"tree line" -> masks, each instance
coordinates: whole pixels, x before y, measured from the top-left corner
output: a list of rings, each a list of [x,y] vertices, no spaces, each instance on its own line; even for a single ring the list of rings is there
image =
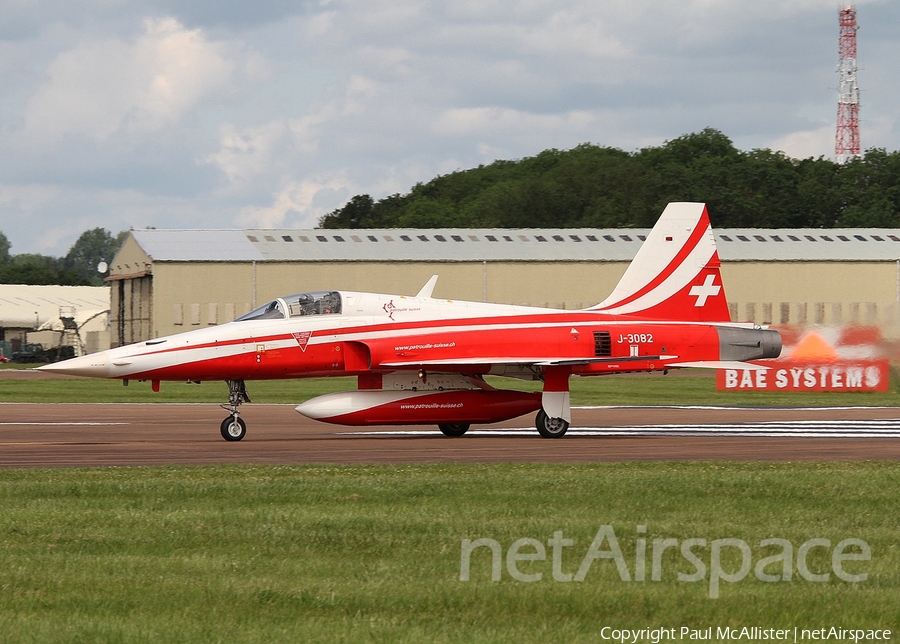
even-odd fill
[[[634,152],[584,143],[570,150],[551,149],[517,161],[501,161],[444,175],[414,186],[409,192],[375,200],[365,194],[354,196],[348,203],[319,219],[320,228],[417,228],[460,227],[464,228],[585,227],[607,228],[652,227],[668,201],[698,201],[707,203],[714,227],[783,228],[879,227],[900,229],[900,153],[871,148],[861,157],[842,164],[823,158],[794,159],[769,149],[738,150],[725,134],[710,128]]]
[[[129,231],[123,231],[114,235],[102,227],[83,232],[64,257],[55,257],[29,253],[19,254],[10,254],[11,245],[4,233],[0,232],[0,284],[53,285],[103,285],[103,277],[96,268],[101,261],[110,261],[124,242]]]
[[[571,227],[600,228],[650,228],[669,201],[701,201],[707,203],[713,225],[722,228],[813,228],[858,227],[900,228],[900,153],[876,148],[842,165],[823,157],[797,159],[766,149],[739,151],[725,134],[710,128],[632,152],[585,143],[567,151],[551,149],[517,161],[502,160],[436,177],[429,182],[416,184],[407,194],[394,194],[378,200],[362,193],[320,219],[320,228],[484,228]],[[84,285],[103,285],[102,277],[95,268],[101,260],[110,261],[126,238],[127,230],[114,235],[102,227],[85,231],[62,258],[33,254],[10,254],[10,241],[0,231],[0,283]]]

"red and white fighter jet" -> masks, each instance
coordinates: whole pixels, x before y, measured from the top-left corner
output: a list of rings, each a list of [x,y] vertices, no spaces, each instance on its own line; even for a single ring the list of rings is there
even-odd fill
[[[435,275],[415,297],[340,291],[311,292],[280,297],[230,323],[133,344],[40,367],[44,371],[92,377],[149,380],[157,391],[161,380],[227,380],[229,387],[228,417],[221,424],[221,435],[228,441],[242,440],[247,430],[237,407],[250,400],[244,383],[249,380],[357,375],[358,390],[318,396],[296,407],[297,412],[319,421],[354,426],[389,424],[435,424],[448,436],[462,436],[472,423],[494,423],[537,410],[536,425],[541,437],[558,438],[566,434],[570,421],[569,377],[688,367],[749,367],[743,361],[778,357],[782,341],[777,331],[730,321],[715,242],[704,203],[670,203],[614,290],[601,304],[578,311],[434,299]],[[541,394],[496,389],[483,380],[489,374],[544,382]]]

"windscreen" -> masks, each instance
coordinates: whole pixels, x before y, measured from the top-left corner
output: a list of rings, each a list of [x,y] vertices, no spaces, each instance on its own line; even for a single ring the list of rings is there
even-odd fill
[[[342,302],[340,293],[336,291],[319,291],[291,295],[276,299],[240,317],[235,321],[242,321],[268,319],[285,319],[289,317],[295,317],[313,315],[341,314]]]

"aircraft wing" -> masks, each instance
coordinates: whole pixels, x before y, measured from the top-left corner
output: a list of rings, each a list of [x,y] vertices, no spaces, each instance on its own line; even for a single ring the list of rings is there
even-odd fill
[[[570,366],[594,364],[625,364],[632,362],[661,361],[666,367],[679,368],[730,369],[745,370],[770,370],[770,366],[738,361],[705,360],[697,361],[671,362],[679,358],[674,355],[643,355],[639,356],[566,359],[545,357],[524,357],[512,359],[508,357],[491,357],[442,360],[421,360],[399,361],[381,363],[381,367],[400,368],[425,367],[456,367],[468,365],[519,365],[528,364],[538,366]]]

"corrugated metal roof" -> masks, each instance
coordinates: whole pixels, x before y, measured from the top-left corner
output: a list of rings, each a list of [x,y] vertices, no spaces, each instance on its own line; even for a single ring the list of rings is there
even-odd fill
[[[278,260],[301,259],[350,261],[357,260],[382,261],[541,261],[564,260],[583,261],[601,259],[608,261],[628,261],[634,256],[649,231],[580,229],[404,229],[352,230],[285,230],[245,231],[249,239],[266,259]]]
[[[650,229],[363,229],[341,230],[299,229],[190,230],[148,230],[131,231],[137,241],[153,261],[554,261],[631,261]],[[900,261],[900,229],[716,229],[715,233],[720,257],[724,261]]]
[[[131,231],[131,234],[145,252],[155,261],[242,261],[263,260],[264,258],[249,240],[247,234],[240,230],[220,229],[195,229],[177,230],[141,229]]]
[[[720,258],[725,261],[895,261],[900,259],[900,230],[896,229],[718,229],[715,233]]]

